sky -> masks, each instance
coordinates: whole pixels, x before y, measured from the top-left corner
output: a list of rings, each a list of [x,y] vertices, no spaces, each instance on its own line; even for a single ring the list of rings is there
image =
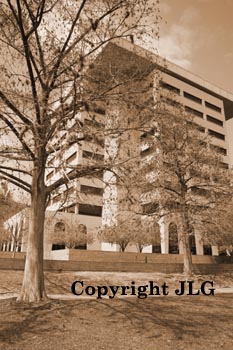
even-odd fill
[[[232,93],[233,93],[233,0],[160,0],[160,13],[162,17],[160,28],[160,37],[158,47],[158,53],[162,56],[188,70],[206,80]]]

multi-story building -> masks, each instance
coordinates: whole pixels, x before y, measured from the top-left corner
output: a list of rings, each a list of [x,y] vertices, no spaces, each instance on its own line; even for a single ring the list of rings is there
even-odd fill
[[[223,167],[233,167],[233,95],[178,66],[150,52],[127,41],[120,39],[106,46],[102,53],[100,62],[103,68],[117,66],[130,74],[136,69],[143,71],[143,80],[149,82],[150,90],[146,92],[148,98],[158,99],[157,94],[162,92],[165,104],[174,104],[174,100],[183,105],[186,111],[193,114],[201,132],[211,135],[213,145],[223,154]],[[67,186],[62,187],[51,197],[48,209],[52,211],[60,211],[77,215],[77,222],[86,226],[96,236],[98,229],[101,225],[111,225],[111,221],[116,223],[116,218],[119,212],[119,202],[122,196],[114,176],[108,172],[87,176],[68,182]],[[51,184],[61,176],[69,177],[73,170],[72,166],[83,165],[95,162],[101,162],[110,154],[114,158],[114,152],[118,152],[116,138],[114,138],[112,150],[107,141],[102,138],[93,138],[93,130],[101,129],[106,122],[106,118],[124,113],[119,104],[117,112],[95,106],[91,112],[80,112],[77,117],[78,121],[86,130],[90,129],[91,137],[80,143],[73,144],[61,157],[54,156],[49,159],[46,177],[47,185]],[[174,235],[178,237],[176,217],[160,222],[161,240],[161,245],[154,247],[150,246],[143,250],[146,252],[182,253],[182,248],[177,239],[176,245],[174,247]],[[145,143],[141,144],[140,132],[135,134],[134,140],[130,139],[128,143],[138,154],[138,159],[144,159],[154,151]],[[206,245],[196,236],[194,253],[199,254],[218,254],[217,248]],[[101,242],[96,239],[93,244],[87,245],[87,249],[118,250],[117,245]],[[72,131],[72,123],[69,129],[65,130],[56,141],[60,144],[66,142],[67,138]],[[51,241],[45,250],[54,249]],[[137,250],[132,245],[128,250]],[[130,118],[123,115],[122,120]],[[106,145],[108,145],[108,149],[106,153]]]
[[[211,136],[211,141],[215,149],[219,151],[223,156],[222,166],[228,168],[233,166],[233,95],[223,90],[182,68],[170,62],[164,60],[160,57],[149,52],[126,41],[118,40],[115,45],[110,45],[107,49],[107,56],[119,63],[121,60],[126,66],[123,68],[126,70],[127,63],[132,68],[133,62],[140,62],[142,67],[148,67],[147,75],[146,79],[151,83],[151,96],[155,102],[161,100],[162,94],[162,100],[166,106],[177,104],[182,105],[185,110],[194,116],[194,122],[199,125],[199,131]],[[179,241],[178,236],[178,219],[172,216],[170,218],[160,222],[161,240],[161,247],[147,247],[144,251],[150,252],[175,253],[182,253],[182,245]],[[192,248],[193,254],[218,254],[217,247],[206,244],[196,232],[193,238]],[[104,207],[103,223],[109,224],[111,215],[117,216],[117,203],[120,199],[120,194],[115,183],[113,186],[115,202],[112,202],[108,196],[107,203]],[[154,148],[145,142],[141,147],[141,160],[149,156],[154,152]],[[116,250],[117,246],[104,243],[101,248],[108,250]],[[109,63],[113,66],[114,62]],[[113,52],[109,54],[108,50]],[[140,142],[138,138],[136,142]]]
[[[68,182],[66,186],[64,185],[54,192],[47,210],[68,213],[74,213],[77,217],[79,222],[87,227],[87,231],[90,231],[95,236],[101,224],[102,210],[103,203],[102,199],[103,195],[103,170],[89,176],[85,176]],[[57,157],[56,153],[48,160],[48,164],[46,177],[46,181],[48,185],[59,179],[60,175],[68,178],[74,168],[80,165],[85,165],[104,162],[104,141],[103,137],[92,137],[99,129],[103,128],[105,113],[104,109],[99,107],[93,107],[93,110],[86,112],[80,112],[76,121],[85,129],[85,133],[91,135],[80,143],[75,143],[65,151],[61,158]],[[72,132],[72,122],[69,127],[57,138],[57,143],[61,144],[66,142]],[[87,249],[100,249],[100,243],[95,239],[92,244],[87,244]]]

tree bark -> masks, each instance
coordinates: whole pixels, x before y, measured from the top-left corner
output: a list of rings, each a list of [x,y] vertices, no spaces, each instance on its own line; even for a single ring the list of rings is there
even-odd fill
[[[35,166],[33,174],[31,204],[29,220],[29,229],[27,243],[27,250],[23,282],[21,291],[17,301],[30,302],[38,302],[46,299],[45,287],[44,286],[43,263],[43,250],[44,228],[46,201],[46,188],[44,182],[44,167]]]
[[[184,273],[186,277],[186,278],[190,278],[193,274],[192,253],[191,255],[191,253],[189,237],[189,227],[187,223],[185,217],[183,220],[181,237],[183,246],[184,267]]]

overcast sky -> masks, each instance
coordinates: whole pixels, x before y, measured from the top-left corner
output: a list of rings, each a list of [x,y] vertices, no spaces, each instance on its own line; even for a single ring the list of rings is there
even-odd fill
[[[233,0],[160,0],[160,8],[163,19],[161,25],[160,31],[159,54],[164,57],[198,75],[204,79],[232,93],[233,93]]]

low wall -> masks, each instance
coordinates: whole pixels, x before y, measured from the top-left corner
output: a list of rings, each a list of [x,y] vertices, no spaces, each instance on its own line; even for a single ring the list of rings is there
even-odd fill
[[[10,258],[24,259],[26,254],[26,253],[19,252],[15,252],[13,255],[13,252],[5,252],[1,251],[0,254],[0,259],[2,258],[7,259],[5,258],[9,258],[12,259]]]
[[[71,250],[69,256],[70,260],[44,260],[44,269],[48,271],[83,271],[134,272],[150,272],[173,273],[183,273],[183,255],[152,254],[126,253],[93,251],[79,251]],[[193,256],[194,270],[196,274],[216,274],[224,272],[233,272],[233,257],[205,256]],[[0,269],[7,270],[24,270],[25,254],[23,253],[17,253],[17,257],[12,258],[12,254],[2,253],[0,255]]]
[[[71,249],[66,249],[62,250],[51,251],[51,260],[64,260],[86,262],[115,262],[130,263],[128,262],[137,263],[173,263],[171,264],[178,263],[183,264],[183,255],[179,254],[162,254],[144,253],[124,252],[94,251]],[[204,264],[233,263],[233,257],[219,256],[193,255],[192,258],[194,264]]]

